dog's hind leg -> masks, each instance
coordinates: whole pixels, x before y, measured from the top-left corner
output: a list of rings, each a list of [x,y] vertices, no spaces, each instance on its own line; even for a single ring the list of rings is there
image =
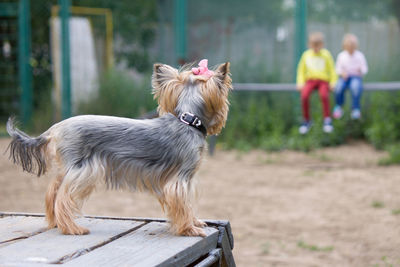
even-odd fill
[[[52,180],[48,187],[46,194],[45,200],[46,210],[46,219],[48,223],[48,227],[49,229],[54,228],[57,226],[54,212],[55,204],[57,193],[61,184],[63,179],[63,175],[61,174],[57,174],[56,178]]]
[[[190,178],[188,182],[185,178],[172,181],[168,182],[164,187],[163,196],[160,202],[163,203],[167,211],[167,215],[171,221],[171,225],[172,229],[175,233],[179,235],[192,236],[206,236],[205,231],[201,228],[202,224],[195,218],[193,210],[191,203],[192,195],[192,189],[190,185]]]
[[[80,214],[80,209],[85,199],[88,197],[95,187],[95,178],[92,168],[86,166],[86,168],[69,171],[64,178],[58,191],[55,203],[55,215],[57,227],[61,230],[63,234],[80,235],[88,234],[89,230],[83,227],[77,225],[74,221],[76,214]]]

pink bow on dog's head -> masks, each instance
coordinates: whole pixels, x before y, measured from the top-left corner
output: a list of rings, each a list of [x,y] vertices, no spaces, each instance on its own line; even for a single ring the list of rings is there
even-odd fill
[[[209,70],[207,64],[208,66],[208,60],[206,59],[204,59],[200,61],[198,65],[200,66],[197,68],[192,68],[192,73],[195,75],[202,75],[208,77],[206,78],[210,78],[214,73],[213,71]]]

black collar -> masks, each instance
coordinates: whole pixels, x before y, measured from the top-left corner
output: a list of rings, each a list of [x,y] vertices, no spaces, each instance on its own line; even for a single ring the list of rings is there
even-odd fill
[[[188,112],[184,112],[179,118],[180,121],[199,130],[200,131],[206,136],[207,134],[207,130],[205,126],[203,124],[199,117],[195,115]]]

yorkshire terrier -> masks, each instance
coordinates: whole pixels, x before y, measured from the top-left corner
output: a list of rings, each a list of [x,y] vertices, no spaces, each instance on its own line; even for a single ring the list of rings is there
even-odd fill
[[[194,193],[194,175],[198,169],[206,148],[206,136],[218,134],[225,125],[229,108],[228,93],[232,88],[228,62],[218,66],[213,70],[207,70],[207,60],[201,60],[198,68],[183,67],[179,70],[165,64],[155,64],[152,77],[153,93],[158,102],[159,118],[140,120],[108,116],[86,115],[72,117],[55,124],[42,134],[34,138],[17,129],[11,117],[7,124],[7,130],[12,138],[9,148],[10,156],[14,163],[22,166],[23,170],[40,176],[46,173],[52,167],[56,173],[48,187],[45,199],[46,211],[46,218],[49,228],[58,227],[63,234],[79,235],[88,234],[89,230],[78,225],[73,221],[80,212],[83,203],[95,188],[98,181],[104,181],[108,188],[114,189],[125,188],[149,192],[157,198],[171,223],[171,229],[174,234],[190,236],[205,236],[204,223],[196,218],[191,204]]]

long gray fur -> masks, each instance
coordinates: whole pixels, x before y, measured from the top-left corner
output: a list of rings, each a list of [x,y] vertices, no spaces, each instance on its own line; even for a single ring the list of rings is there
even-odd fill
[[[9,118],[8,122],[6,127],[9,134],[13,139],[12,140],[7,148],[10,152],[9,158],[12,159],[14,164],[18,164],[22,166],[23,170],[40,176],[46,172],[47,168],[42,149],[47,143],[48,139],[42,135],[36,138],[32,138],[23,132],[19,130],[15,127],[13,118]]]
[[[38,137],[33,138],[15,128],[11,118],[7,125],[7,131],[13,139],[10,145],[10,157],[16,163],[21,165],[25,171],[35,173],[39,176],[45,173],[47,168],[44,152],[46,145],[53,145],[56,152],[62,162],[65,175],[69,173],[79,173],[89,167],[95,170],[98,165],[104,170],[105,183],[111,188],[122,188],[127,187],[135,190],[139,185],[158,194],[162,194],[162,184],[175,175],[189,182],[197,169],[206,146],[205,136],[198,130],[181,122],[178,118],[183,112],[189,112],[199,116],[205,127],[212,123],[212,117],[207,117],[205,109],[205,102],[195,82],[188,82],[183,89],[173,114],[168,113],[156,119],[139,120],[107,116],[86,115],[69,118],[54,125],[48,130]]]
[[[25,170],[32,173],[36,169],[38,177],[46,172],[46,163],[40,149],[47,143],[47,135],[61,128],[56,148],[64,162],[66,171],[83,168],[89,164],[95,164],[94,159],[99,160],[106,169],[105,182],[110,188],[130,187],[134,190],[139,181],[143,186],[150,183],[154,192],[160,193],[160,180],[164,178],[165,170],[170,170],[172,175],[176,174],[182,179],[190,179],[193,175],[201,158],[202,153],[206,146],[205,138],[200,131],[183,123],[175,116],[169,113],[161,117],[147,120],[138,120],[107,116],[88,115],[72,117],[57,124],[37,138],[32,138],[14,127],[12,118],[7,125],[7,130],[13,139],[10,145],[10,157]],[[189,86],[181,96],[180,103],[185,103],[178,106],[175,112],[181,114],[186,111],[202,115],[201,108],[204,104],[199,94],[193,86]]]
[[[159,182],[165,171],[169,169],[177,173],[179,177],[191,177],[201,156],[201,151],[205,146],[205,139],[201,132],[181,122],[173,114],[167,114],[159,118],[148,120],[137,120],[113,117],[88,115],[75,117],[62,122],[63,136],[59,149],[66,164],[66,169],[81,168],[88,164],[96,157],[106,167],[106,182],[108,186],[113,188],[126,187],[135,187],[138,181],[145,185],[144,179],[150,182],[154,191],[160,194]],[[199,150],[193,150],[193,146],[199,148]]]

